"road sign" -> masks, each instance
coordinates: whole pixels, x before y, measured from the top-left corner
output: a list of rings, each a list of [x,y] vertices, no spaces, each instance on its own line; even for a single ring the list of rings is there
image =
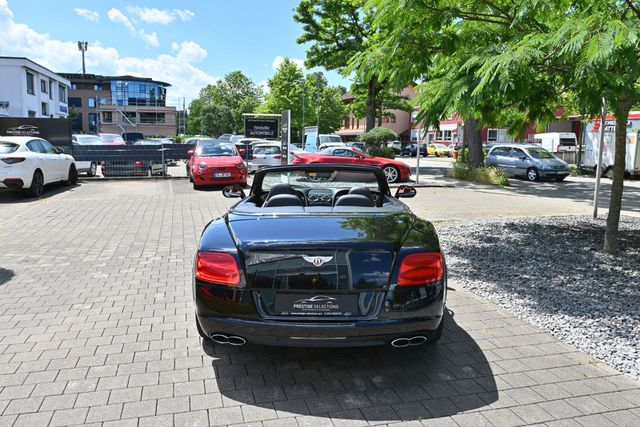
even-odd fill
[[[244,119],[245,136],[250,138],[278,139],[278,117],[259,117],[245,116]]]

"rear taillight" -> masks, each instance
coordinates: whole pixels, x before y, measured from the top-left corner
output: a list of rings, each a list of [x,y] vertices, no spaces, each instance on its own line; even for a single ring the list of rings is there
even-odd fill
[[[226,253],[212,252],[198,252],[196,262],[196,267],[195,276],[199,279],[207,282],[235,286],[240,283],[240,274],[236,260],[232,255]]]
[[[397,283],[400,286],[407,286],[422,285],[443,279],[444,275],[444,269],[442,255],[438,252],[427,252],[423,253],[418,253],[410,254],[404,257],[400,266]]]
[[[252,156],[253,159],[257,159],[257,156],[255,155]]]
[[[276,155],[272,158],[279,160],[282,158],[281,155]]]
[[[136,161],[135,164],[136,167],[142,167],[144,166],[144,162],[142,161]]]
[[[25,158],[19,157],[12,157],[8,158],[5,158],[1,159],[4,163],[9,164],[14,164],[19,163],[25,161]]]

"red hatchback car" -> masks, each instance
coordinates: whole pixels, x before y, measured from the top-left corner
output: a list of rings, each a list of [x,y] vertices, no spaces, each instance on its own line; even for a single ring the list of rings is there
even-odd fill
[[[237,184],[246,185],[248,170],[237,149],[233,144],[226,142],[203,142],[198,145],[189,162],[189,177],[194,189],[197,189],[204,186]]]
[[[327,148],[316,153],[302,153],[294,154],[293,164],[327,163],[334,164],[347,164],[376,166],[382,169],[388,182],[392,183],[400,181],[407,181],[410,177],[410,170],[409,166],[402,162],[387,158],[369,156],[354,148],[343,146],[336,146]]]

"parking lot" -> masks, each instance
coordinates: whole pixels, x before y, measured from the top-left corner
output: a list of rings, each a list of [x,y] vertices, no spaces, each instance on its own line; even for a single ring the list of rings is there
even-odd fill
[[[190,277],[196,242],[205,223],[224,213],[233,200],[223,198],[219,191],[193,191],[187,180],[89,181],[72,188],[53,187],[38,201],[0,193],[0,249],[0,425],[200,425],[296,426],[389,424],[510,425],[543,423],[563,425],[640,425],[640,382],[619,373],[451,282],[444,337],[438,344],[404,350],[391,348],[323,350],[269,348],[250,345],[239,348],[202,343],[195,330]],[[423,187],[410,205],[418,214],[435,220],[438,228],[455,218],[489,218],[489,211],[468,207],[473,193],[493,207],[494,216],[569,214],[589,210],[588,203],[568,198],[540,197],[536,208],[519,203],[531,197],[526,191],[461,188]],[[631,191],[628,196],[637,201],[637,192]]]

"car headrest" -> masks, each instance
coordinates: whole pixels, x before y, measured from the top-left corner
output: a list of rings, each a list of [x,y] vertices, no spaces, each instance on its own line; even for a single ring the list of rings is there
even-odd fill
[[[270,198],[276,195],[284,194],[293,195],[297,197],[297,193],[296,192],[290,185],[283,183],[280,183],[273,185],[270,189],[268,193],[267,198]]]
[[[373,201],[365,196],[361,195],[353,194],[349,194],[339,197],[335,205],[336,206],[349,206],[370,207],[374,207]]]
[[[373,202],[374,202],[372,194],[369,188],[364,186],[359,186],[361,187],[354,187],[349,190],[348,194],[359,195],[365,196]]]
[[[297,195],[283,194],[279,194],[268,198],[266,202],[262,207],[275,207],[292,206],[296,206],[303,207],[304,205],[301,199]]]

